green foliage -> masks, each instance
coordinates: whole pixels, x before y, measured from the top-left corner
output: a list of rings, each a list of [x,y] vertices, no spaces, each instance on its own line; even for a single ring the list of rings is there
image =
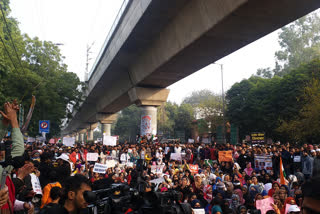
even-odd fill
[[[280,133],[288,135],[290,139],[302,142],[306,142],[317,143],[319,139],[320,135],[320,129],[319,131],[320,123],[320,84],[319,79],[313,79],[310,84],[306,86],[304,90],[304,94],[299,99],[304,101],[304,104],[299,112],[299,114],[293,119],[287,121],[283,121],[279,128],[277,129]]]
[[[141,109],[135,105],[132,105],[122,110],[119,114],[117,121],[116,120],[114,131],[115,135],[119,135],[120,141],[123,142],[124,140],[128,140],[133,142],[135,140],[136,134],[140,133],[141,113]]]
[[[13,60],[12,63],[2,44],[0,46],[0,104],[15,98],[20,101],[26,111],[29,109],[32,95],[35,95],[37,100],[32,119],[30,123],[28,131],[29,135],[34,135],[38,134],[38,120],[51,120],[50,136],[54,136],[60,134],[60,129],[65,118],[71,118],[71,114],[73,110],[78,108],[80,103],[83,99],[82,92],[84,89],[84,85],[79,79],[75,73],[67,72],[67,66],[63,62],[63,58],[58,47],[51,42],[45,41],[41,41],[37,38],[32,39],[25,35],[21,35],[20,31],[17,26],[17,21],[7,15],[10,11],[8,1],[1,2],[6,14],[9,30],[7,30],[4,24],[4,20],[0,18],[0,35],[4,40],[6,46]],[[10,40],[9,33],[11,34],[13,40],[23,67],[21,67],[19,61],[15,55],[14,48]]]
[[[210,90],[204,89],[205,90],[195,91],[189,96],[184,99],[183,103],[186,103],[191,104],[194,109],[194,111],[196,119],[202,119],[205,121],[200,122],[199,130],[200,134],[208,132],[208,124],[211,123],[211,130],[209,130],[213,133],[215,132],[217,127],[223,123],[223,119],[222,117],[223,113],[222,102],[222,96],[214,93]]]
[[[299,67],[303,63],[307,63],[320,56],[320,18],[318,13],[314,12],[297,20],[293,23],[282,28],[279,37],[279,43],[281,50],[277,51],[275,54],[276,61],[275,68],[271,70],[270,68],[258,69],[257,75],[266,78],[270,78],[275,75],[282,76],[289,73],[290,71]]]
[[[300,98],[304,92],[304,88],[313,78],[320,79],[320,60],[317,59],[307,64],[304,64],[282,77],[276,76],[270,79],[253,76],[247,80],[244,80],[239,83],[234,84],[228,92],[226,97],[228,106],[227,111],[227,116],[232,123],[240,127],[240,135],[241,137],[252,132],[262,131],[266,132],[267,136],[275,139],[286,140],[293,139],[288,135],[283,133],[283,128],[281,132],[277,128],[285,121],[289,121],[298,116],[301,109],[308,101],[305,99]]]

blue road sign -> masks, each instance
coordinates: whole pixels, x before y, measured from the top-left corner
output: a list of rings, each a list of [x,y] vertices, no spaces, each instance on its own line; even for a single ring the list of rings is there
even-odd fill
[[[50,127],[50,121],[48,120],[40,120],[39,123],[39,132],[41,133],[45,132],[43,133],[49,133]]]

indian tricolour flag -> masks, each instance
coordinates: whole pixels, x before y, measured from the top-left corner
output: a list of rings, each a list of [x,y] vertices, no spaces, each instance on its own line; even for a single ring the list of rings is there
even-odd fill
[[[283,165],[281,155],[280,157],[280,184],[286,185],[285,178],[286,176],[285,171]]]

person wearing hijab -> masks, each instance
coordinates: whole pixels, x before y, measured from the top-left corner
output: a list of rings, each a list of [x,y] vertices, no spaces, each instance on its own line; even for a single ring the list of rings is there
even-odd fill
[[[192,208],[201,208],[201,204],[199,200],[197,199],[193,199],[195,200],[192,200],[190,204]]]
[[[240,198],[237,194],[233,194],[231,198],[231,203],[230,208],[234,211],[238,210],[237,209],[240,205]]]
[[[251,166],[251,162],[249,162],[248,164],[247,162],[246,168],[244,170],[248,176],[252,176],[251,175],[254,170]]]
[[[259,192],[258,187],[254,185],[253,185],[251,186],[250,186],[249,190],[250,198],[253,202],[256,196]]]
[[[218,205],[216,205],[212,207],[211,214],[222,214],[222,210],[220,206]]]
[[[272,184],[272,188],[268,191],[268,196],[272,197],[275,192],[276,191],[280,189],[280,184],[276,181],[275,180]]]
[[[245,199],[243,198],[243,194],[242,190],[238,189],[235,189],[234,192],[235,195],[236,193],[239,197],[239,201],[241,205],[244,205],[245,203]]]

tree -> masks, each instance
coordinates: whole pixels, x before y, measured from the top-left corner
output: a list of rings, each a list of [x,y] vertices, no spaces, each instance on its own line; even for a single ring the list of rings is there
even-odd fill
[[[306,104],[306,100],[300,98],[304,92],[304,88],[311,80],[313,78],[320,80],[320,59],[315,59],[307,64],[303,64],[282,77],[275,76],[270,79],[254,76],[248,79],[235,84],[228,90],[226,98],[227,102],[227,116],[231,123],[236,124],[240,129],[240,135],[241,137],[252,132],[258,131],[262,131],[266,132],[267,136],[279,140],[289,140],[290,138],[282,131],[276,129],[285,121],[290,121],[298,116],[302,107]]]
[[[115,134],[120,136],[120,141],[123,142],[124,140],[128,140],[134,143],[136,135],[140,133],[141,113],[141,109],[135,105],[131,105],[120,112],[117,120],[115,124],[114,132]]]
[[[158,115],[157,113],[158,121],[158,133],[162,133],[165,137],[169,137],[174,136],[174,132],[175,122],[174,118],[177,113],[178,109],[179,108],[177,104],[169,102],[167,102],[162,105],[163,106],[158,107]]]
[[[275,53],[276,62],[273,71],[269,68],[262,69],[258,69],[257,75],[266,78],[270,78],[275,75],[283,76],[288,73],[292,70],[299,67],[303,63],[307,63],[318,57],[320,54],[320,18],[318,12],[314,12],[297,20],[293,23],[286,26],[281,29],[281,33],[279,35],[279,42],[281,49]]]
[[[301,109],[298,115],[293,119],[286,121],[282,121],[281,126],[276,130],[282,133],[288,135],[290,139],[302,142],[316,143],[319,139],[320,135],[320,129],[319,131],[320,123],[320,83],[319,79],[312,79],[312,81],[306,86],[304,90],[304,94],[298,99],[303,100],[304,104],[305,103]]]
[[[194,119],[194,112],[193,107],[189,104],[181,104],[178,109],[177,113],[175,116],[174,121],[175,119],[175,124],[174,129],[176,134],[179,131],[183,131],[185,132],[185,136],[186,138],[191,136],[192,132],[192,122]]]
[[[222,99],[221,95],[216,94],[209,90],[205,89],[204,90],[196,91],[192,92],[192,94],[184,99],[183,103],[189,104],[193,107],[196,120],[197,119],[203,119],[207,122],[206,127],[203,122],[202,120],[201,125],[199,129],[200,132],[208,132],[208,124],[210,121],[211,125],[211,132],[214,132],[218,126],[222,124],[222,117],[223,113],[222,108]]]
[[[59,135],[62,124],[72,117],[72,111],[78,108],[83,99],[83,91],[86,85],[82,84],[76,74],[67,71],[67,65],[63,63],[63,58],[58,47],[51,42],[45,41],[41,41],[37,38],[32,39],[25,35],[21,35],[15,19],[9,17],[10,10],[8,1],[1,1],[0,3],[4,10],[9,29],[7,29],[3,19],[0,19],[0,26],[3,30],[0,35],[6,45],[0,45],[0,103],[16,98],[23,105],[24,109],[28,109],[31,101],[31,96],[35,95],[37,100],[32,119],[30,123],[28,133],[33,136],[38,134],[38,120],[50,120],[50,133],[49,137]],[[16,56],[13,45],[10,38],[10,34],[16,48],[18,56]],[[6,47],[9,53],[7,53],[4,47]]]

